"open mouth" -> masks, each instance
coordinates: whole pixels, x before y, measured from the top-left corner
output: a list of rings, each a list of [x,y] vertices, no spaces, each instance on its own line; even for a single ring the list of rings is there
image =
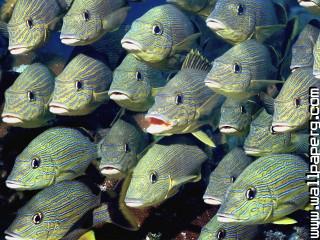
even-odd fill
[[[238,133],[239,131],[235,128],[229,125],[223,125],[219,127],[221,133],[228,133],[226,134],[231,133]]]
[[[272,124],[272,130],[275,132],[277,132],[281,133],[290,131],[294,128],[286,124],[279,124],[275,123],[277,124]]]
[[[125,198],[125,203],[128,207],[137,208],[142,207],[144,205],[143,201],[142,201],[138,199],[129,198]]]
[[[206,22],[206,23],[209,28],[215,30],[213,31],[218,31],[226,29],[226,26],[220,21],[215,19],[209,18],[208,18]]]
[[[8,124],[22,124],[23,122],[21,118],[17,115],[13,114],[4,114],[0,117],[2,117],[2,121]]]
[[[49,111],[54,114],[61,115],[66,115],[70,112],[66,107],[65,105],[57,103],[50,103],[49,106]]]
[[[125,93],[121,91],[109,91],[108,94],[113,101],[121,101],[130,100],[130,97]]]
[[[17,189],[15,190],[24,189],[29,186],[27,186],[16,181],[10,180],[6,180],[6,182],[5,182],[7,187],[11,189]]]
[[[211,196],[204,195],[203,198],[203,199],[206,204],[213,205],[221,205],[222,201],[219,199],[215,198]]]
[[[12,55],[18,55],[26,53],[30,51],[30,48],[29,47],[17,46],[12,46],[14,47],[9,47],[8,49]]]
[[[104,166],[100,167],[100,170],[101,174],[106,176],[109,175],[116,175],[121,173],[120,168],[115,166],[109,165]]]
[[[160,116],[156,116],[148,115],[145,117],[148,122],[149,122],[149,125],[146,131],[151,134],[157,134],[162,133],[169,130],[173,128],[173,126],[170,122],[166,120],[162,117]]]
[[[82,40],[75,38],[77,37],[67,36],[62,36],[64,35],[60,36],[60,39],[63,44],[67,45],[71,45],[71,46],[80,42]]]
[[[24,238],[22,237],[17,234],[11,232],[5,231],[5,236],[6,234],[5,239],[8,240],[28,240],[30,239]]]
[[[206,80],[205,83],[206,86],[210,88],[221,88],[222,86],[222,84],[218,82],[209,80]]]
[[[124,38],[121,42],[123,48],[129,51],[142,51],[142,49],[143,49],[141,44],[133,40],[125,39]]]
[[[227,223],[242,222],[243,222],[247,219],[242,219],[234,217],[233,215],[225,214],[218,214],[220,213],[217,214],[218,216],[217,220],[220,222]]]
[[[307,7],[319,7],[315,2],[308,0],[298,0],[298,4],[299,2],[300,6]]]

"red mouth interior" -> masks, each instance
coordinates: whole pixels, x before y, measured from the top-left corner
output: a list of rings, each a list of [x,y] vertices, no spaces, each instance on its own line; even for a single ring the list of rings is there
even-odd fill
[[[153,117],[149,117],[148,120],[150,124],[155,125],[161,125],[170,126],[170,123],[167,122],[161,119],[160,119]]]

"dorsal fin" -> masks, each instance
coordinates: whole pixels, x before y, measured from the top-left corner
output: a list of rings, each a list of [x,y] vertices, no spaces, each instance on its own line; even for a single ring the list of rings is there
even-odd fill
[[[207,59],[197,50],[192,49],[184,61],[183,66],[182,64],[182,69],[191,69],[196,70],[205,71],[209,72],[212,66],[208,59]]]

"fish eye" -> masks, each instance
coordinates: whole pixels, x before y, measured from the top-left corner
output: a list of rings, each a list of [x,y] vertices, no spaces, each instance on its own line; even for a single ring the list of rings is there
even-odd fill
[[[240,107],[241,113],[245,114],[246,112],[247,114],[245,107],[243,106]]]
[[[244,6],[241,4],[240,3],[237,7],[237,11],[238,15],[243,15],[244,13]]]
[[[153,33],[156,35],[162,35],[163,32],[160,26],[158,25],[154,25],[153,28]]]
[[[300,107],[301,105],[301,99],[299,98],[295,98],[294,100],[294,104],[296,108]]]
[[[247,188],[246,195],[247,200],[251,200],[255,198],[256,194],[256,189],[254,188],[249,188],[248,190]]]
[[[75,84],[76,90],[78,91],[82,89],[83,89],[83,85],[81,81],[76,81]]]
[[[242,72],[242,68],[240,64],[237,63],[236,62],[233,66],[234,73],[241,73]]]
[[[85,21],[89,21],[90,19],[90,15],[88,11],[87,10],[83,12],[83,18]]]
[[[31,18],[30,18],[26,20],[26,24],[29,29],[31,29],[33,26],[33,22]]]
[[[126,143],[124,146],[125,153],[131,152],[130,151],[130,149],[128,144]]]
[[[30,103],[31,102],[35,100],[35,96],[33,92],[32,91],[28,91],[27,93],[27,97]]]
[[[35,169],[39,167],[40,167],[40,162],[41,162],[39,158],[37,157],[36,157],[32,159],[31,165],[33,169]]]
[[[183,103],[183,96],[180,94],[178,94],[175,99],[176,106],[177,105],[179,105]]]
[[[32,218],[32,220],[34,224],[40,224],[43,218],[43,214],[40,212],[36,213]]]
[[[232,176],[231,175],[230,179],[232,183],[234,183],[236,179],[236,177]]]
[[[216,237],[218,240],[221,240],[225,238],[226,234],[226,233],[225,229],[222,228],[218,230]]]
[[[137,71],[136,73],[136,77],[135,75],[137,81],[141,81],[142,80],[142,76],[141,72]]]
[[[156,172],[152,172],[150,175],[150,182],[153,184],[157,182],[158,180],[158,174]]]
[[[273,126],[271,126],[270,129],[269,129],[272,135],[275,135],[276,133],[274,130]]]

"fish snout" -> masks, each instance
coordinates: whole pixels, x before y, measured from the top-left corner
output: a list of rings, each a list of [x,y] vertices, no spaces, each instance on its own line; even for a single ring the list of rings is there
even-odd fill
[[[215,31],[220,31],[226,29],[225,23],[224,25],[221,21],[211,18],[208,18],[206,21],[207,26],[211,29]]]
[[[233,126],[229,125],[220,125],[219,128],[220,132],[223,133],[228,134],[237,133],[240,131]]]
[[[66,106],[63,104],[52,102],[49,105],[49,111],[54,114],[61,115],[68,115],[70,111],[68,110],[67,106]]]
[[[11,180],[6,180],[5,185],[6,183],[7,188],[18,190],[22,190],[26,188],[27,186],[17,181]]]
[[[272,123],[272,127],[271,125],[270,130],[273,133],[282,133],[291,131],[294,128],[288,125],[289,124],[281,123]]]
[[[121,40],[121,44],[123,48],[129,51],[142,51],[143,49],[142,45],[138,42],[133,40],[124,38],[124,39]]]
[[[142,200],[133,198],[125,198],[125,204],[129,207],[136,208],[143,207],[144,203]]]
[[[117,175],[122,173],[122,167],[118,164],[106,164],[108,165],[103,165],[99,167],[100,169],[101,174],[105,176],[113,175]]]
[[[206,204],[213,205],[220,205],[222,204],[222,200],[211,196],[209,195],[205,195],[204,194],[203,199]]]
[[[125,92],[117,90],[110,90],[108,93],[109,96],[111,100],[116,101],[123,101],[130,100],[130,96]]]
[[[167,119],[163,116],[151,114],[147,114],[145,117],[145,119],[149,122],[149,126],[146,130],[148,133],[153,134],[160,134],[171,130],[174,126],[174,124],[172,123]]]
[[[27,239],[20,236],[17,234],[13,233],[9,231],[5,231],[5,239],[8,240],[25,240]]]
[[[63,44],[72,46],[75,45],[81,41],[78,37],[72,34],[61,34],[60,37],[60,39]]]
[[[298,0],[299,5],[303,7],[310,8],[310,7],[314,7],[318,6],[314,1],[310,0]]]
[[[22,118],[19,115],[15,114],[7,113],[3,113],[1,116],[3,122],[4,122],[10,125],[11,124],[15,125],[18,124],[22,124],[23,122]]]
[[[16,45],[12,46],[9,46],[8,49],[12,55],[19,55],[28,53],[31,49],[32,48],[21,45]]]

